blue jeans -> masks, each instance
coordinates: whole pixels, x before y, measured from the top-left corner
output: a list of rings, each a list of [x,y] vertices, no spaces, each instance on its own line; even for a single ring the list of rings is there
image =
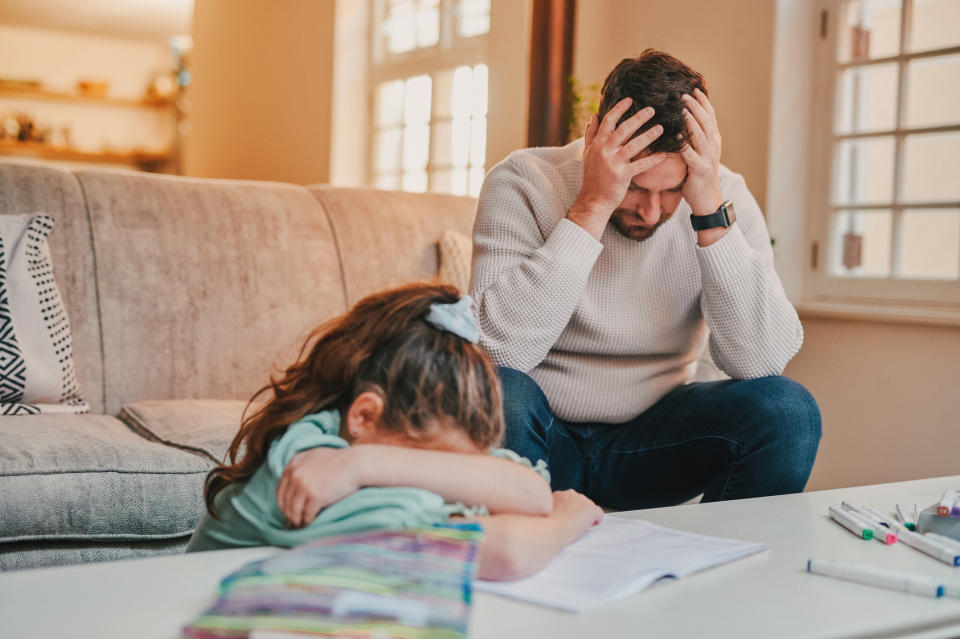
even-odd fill
[[[616,509],[634,509],[676,505],[703,493],[703,502],[802,492],[813,466],[821,434],[821,416],[816,402],[804,387],[789,379],[778,376],[738,381],[731,380],[687,384],[674,389],[639,416],[623,424],[567,423],[555,417],[542,390],[531,377],[515,369],[499,368],[503,386],[506,429],[504,446],[534,461],[544,458],[548,463],[554,490],[573,488],[603,506]]]

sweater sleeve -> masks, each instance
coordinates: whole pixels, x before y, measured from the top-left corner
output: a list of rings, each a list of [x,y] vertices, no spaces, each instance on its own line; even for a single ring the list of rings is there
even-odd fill
[[[538,192],[530,180],[522,174],[526,168],[508,160],[494,168],[486,179],[480,195],[473,236],[472,293],[481,330],[481,343],[497,364],[528,372],[542,361],[559,338],[581,300],[590,273],[604,246],[579,226],[564,218],[545,237],[535,215],[534,206],[549,206],[553,198]],[[552,211],[553,216],[562,217],[567,211]]]
[[[701,309],[710,332],[709,344],[712,357],[719,368],[735,379],[746,379],[781,374],[789,360],[798,352],[803,340],[803,330],[795,309],[789,301],[774,268],[769,236],[761,211],[741,176],[727,171],[722,189],[726,198],[734,203],[737,220],[721,239],[707,247],[697,247],[696,252],[702,275]]]

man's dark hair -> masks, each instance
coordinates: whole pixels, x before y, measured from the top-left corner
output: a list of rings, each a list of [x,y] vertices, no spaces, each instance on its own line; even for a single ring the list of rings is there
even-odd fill
[[[638,135],[656,124],[663,125],[663,134],[646,149],[651,152],[679,152],[689,140],[689,133],[683,117],[684,106],[680,95],[687,94],[692,95],[695,87],[707,94],[706,86],[702,75],[669,54],[648,48],[636,57],[623,59],[609,74],[603,84],[598,115],[601,120],[618,102],[627,97],[632,98],[632,103],[617,125],[649,105],[655,109],[655,116],[642,126],[634,135]]]

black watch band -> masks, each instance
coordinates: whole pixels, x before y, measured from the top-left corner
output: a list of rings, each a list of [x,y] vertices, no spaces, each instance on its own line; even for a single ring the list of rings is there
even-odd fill
[[[729,227],[736,219],[733,205],[731,201],[725,201],[713,214],[699,216],[691,214],[691,222],[694,230],[698,231],[721,227]]]

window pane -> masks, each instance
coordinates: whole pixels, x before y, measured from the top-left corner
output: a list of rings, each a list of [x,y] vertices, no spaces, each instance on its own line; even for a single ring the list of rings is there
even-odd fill
[[[429,154],[429,147],[430,127],[426,124],[416,124],[405,127],[403,137],[403,166],[405,170],[426,168]]]
[[[471,126],[470,157],[470,165],[476,167],[478,166],[482,168],[485,163],[485,158],[486,118],[473,118]]]
[[[890,276],[891,260],[892,214],[888,209],[878,211],[843,211],[837,214],[833,230],[831,270],[834,275],[846,277],[886,277]]]
[[[399,169],[400,161],[400,154],[402,143],[402,134],[401,129],[397,128],[378,131],[376,145],[376,157],[375,170],[379,173],[383,173],[395,171]]]
[[[399,189],[400,183],[400,178],[399,174],[381,174],[376,177],[375,182],[376,187],[380,189],[391,190],[395,190]]]
[[[402,109],[403,105],[404,82],[401,79],[380,84],[377,93],[377,124],[381,126],[397,125],[401,123],[403,113]]]
[[[457,68],[454,72],[453,79],[452,102],[452,113],[454,117],[468,116],[472,111],[473,92],[472,79],[472,68],[465,66]]]
[[[843,62],[891,56],[899,54],[900,12],[900,0],[848,0],[841,5],[838,41],[838,60]]]
[[[484,170],[482,166],[480,167],[472,167],[469,172],[469,181],[468,194],[474,197],[478,196],[481,188],[484,176]]]
[[[469,37],[486,33],[489,31],[490,21],[490,0],[460,0],[457,6],[457,10],[459,18],[459,25],[458,29],[460,37]]]
[[[416,171],[414,172],[404,172],[402,180],[402,186],[404,191],[417,192],[426,192],[428,179],[426,171]]]
[[[429,47],[437,44],[439,40],[439,0],[421,0],[420,5],[420,10],[417,15],[416,19],[417,31],[417,47]]]
[[[960,55],[955,55],[916,60],[908,63],[906,125],[912,127],[934,126],[960,123],[960,91],[956,91],[960,84]],[[953,91],[955,95],[949,95],[944,91]],[[960,22],[956,28],[960,32]],[[960,8],[960,0],[956,5]]]
[[[960,200],[960,133],[947,133],[906,136],[904,149],[903,200],[910,202],[943,201]]]
[[[894,63],[850,68],[841,72],[839,77],[836,132],[842,134],[894,129],[896,123],[897,65]]]
[[[960,3],[956,0],[914,0],[913,7],[913,15],[911,27],[911,50],[918,51],[960,45]]]
[[[387,48],[390,54],[403,53],[412,50],[416,47],[416,32],[415,28],[416,10],[416,3],[412,0],[388,0],[385,18],[382,28],[387,38]]]
[[[960,279],[960,209],[908,209],[904,211],[901,220],[901,276],[934,279]]]
[[[894,148],[894,137],[880,137],[871,139],[842,141],[837,146],[835,157],[833,189],[833,201],[837,203],[881,203],[893,201]]]
[[[425,74],[407,79],[405,87],[404,104],[404,122],[408,124],[429,122],[431,107],[431,78]]]
[[[488,67],[484,64],[473,67],[473,102],[471,110],[474,115],[485,116],[487,112],[488,104]]]
[[[452,144],[450,157],[453,167],[466,167],[469,159],[470,133],[470,118],[463,117],[454,120],[452,124],[452,133],[451,140]]]
[[[468,177],[466,168],[457,168],[451,171],[451,187],[450,192],[457,195],[465,195],[467,192],[467,181]]]

